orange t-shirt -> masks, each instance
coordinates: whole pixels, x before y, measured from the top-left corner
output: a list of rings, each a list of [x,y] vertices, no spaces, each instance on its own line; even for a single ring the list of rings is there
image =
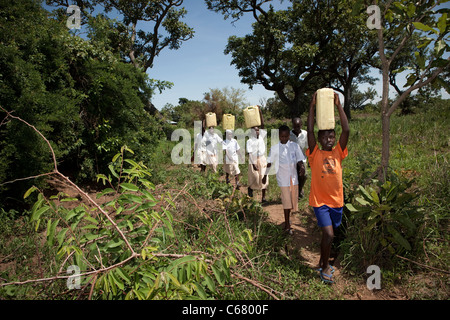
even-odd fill
[[[344,203],[343,189],[342,170],[341,162],[348,154],[348,149],[342,150],[339,143],[330,151],[319,150],[317,143],[311,154],[308,148],[306,152],[311,169],[311,186],[309,200],[310,206],[315,207],[326,205],[333,208],[338,208],[343,207]]]

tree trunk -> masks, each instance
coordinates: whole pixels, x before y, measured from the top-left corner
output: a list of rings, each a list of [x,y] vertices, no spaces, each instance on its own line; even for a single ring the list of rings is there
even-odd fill
[[[385,176],[387,172],[389,166],[390,148],[390,118],[388,114],[383,112],[382,115],[382,148],[381,167],[378,173],[378,177],[380,181],[384,181],[386,176]]]
[[[344,86],[344,111],[349,121],[351,118],[351,112],[350,108],[351,102],[351,82],[350,80],[349,84]]]
[[[389,71],[389,66],[387,62],[384,62],[387,64],[383,66],[383,82],[382,91],[381,110],[382,132],[382,149],[381,166],[378,172],[378,179],[383,182],[389,166],[390,144],[390,124],[389,103],[389,77],[388,79]]]

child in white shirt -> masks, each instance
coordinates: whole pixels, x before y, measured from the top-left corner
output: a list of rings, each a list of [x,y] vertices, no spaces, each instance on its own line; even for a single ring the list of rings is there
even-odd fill
[[[275,163],[276,176],[278,185],[281,190],[281,198],[284,211],[285,223],[284,230],[290,234],[292,234],[292,230],[290,226],[290,213],[293,212],[298,211],[298,173],[304,173],[305,168],[303,161],[305,157],[302,152],[298,144],[291,141],[289,141],[290,129],[286,125],[282,125],[279,129],[279,143],[271,147],[268,162],[266,173],[263,179],[263,182],[267,177],[268,171],[272,164]]]
[[[203,142],[205,143],[206,147],[206,155],[205,164],[211,166],[215,174],[217,172],[218,160],[218,156],[217,145],[223,143],[222,139],[218,134],[214,132],[214,127],[210,126],[208,129],[205,133],[203,137]]]
[[[194,161],[194,164],[198,164],[201,168],[201,172],[204,172],[206,168],[206,142],[203,138],[205,131],[205,120],[203,120],[202,123],[202,132],[197,134],[194,140],[194,153],[192,157],[191,161]]]
[[[240,171],[239,166],[238,151],[241,149],[236,139],[234,139],[232,130],[226,130],[226,138],[223,142],[223,150],[225,150],[225,155],[224,170],[226,174],[226,183],[230,183],[229,176],[235,176],[236,186],[238,188],[240,187],[239,180]]]

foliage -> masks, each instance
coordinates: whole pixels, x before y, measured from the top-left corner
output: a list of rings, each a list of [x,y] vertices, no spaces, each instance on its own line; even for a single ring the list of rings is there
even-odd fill
[[[120,51],[123,59],[145,72],[149,69],[153,67],[154,59],[166,48],[174,50],[179,49],[183,42],[190,40],[194,34],[194,30],[182,21],[187,12],[182,6],[184,0],[170,0],[164,1],[156,0],[146,1],[142,0],[124,1],[98,0],[79,0],[77,3],[83,13],[82,23],[89,19],[94,9],[105,11],[99,15],[104,16],[108,13],[114,10],[123,18],[117,24],[117,28],[107,29],[102,30],[112,42],[114,49]],[[67,1],[61,0],[48,0],[47,4],[64,7],[58,9],[59,13],[67,8]]]
[[[60,168],[80,181],[94,179],[97,172],[103,172],[114,153],[122,145],[127,145],[136,150],[139,160],[147,161],[151,149],[164,134],[162,125],[147,109],[148,102],[156,87],[161,88],[168,84],[150,80],[147,75],[122,59],[120,52],[114,47],[121,32],[110,31],[121,25],[101,17],[88,19],[90,40],[72,35],[62,21],[48,17],[49,13],[40,7],[38,2],[30,0],[21,0],[13,3],[6,1],[0,13],[1,25],[0,69],[0,106],[34,125],[50,140],[56,155],[60,162]],[[34,135],[31,129],[18,122],[1,122],[0,133],[0,177],[2,182],[49,171],[49,156],[45,144]],[[2,206],[8,208],[21,202],[21,195],[29,186],[26,182],[11,188],[7,185],[1,187]]]
[[[269,1],[239,1],[207,0],[206,3],[209,9],[223,14],[225,19],[231,17],[238,20],[245,13],[252,13],[255,20],[252,33],[242,37],[233,36],[229,38],[225,53],[231,55],[232,63],[238,69],[241,80],[251,88],[257,84],[261,84],[268,90],[276,92],[277,96],[288,109],[289,116],[298,116],[304,112],[314,91],[323,86],[332,86],[345,95],[345,112],[350,116],[351,84],[359,77],[359,81],[367,81],[368,64],[378,48],[374,44],[374,37],[369,34],[362,15],[352,15],[352,6],[356,1],[289,1],[290,5],[281,10],[276,10],[272,4],[265,10],[264,3]]]
[[[214,297],[217,293],[216,286],[224,286],[231,278],[230,270],[237,262],[237,255],[242,254],[251,248],[252,235],[250,230],[244,230],[243,234],[225,242],[215,240],[215,235],[204,235],[209,239],[209,247],[204,251],[197,251],[195,242],[178,242],[174,229],[174,220],[173,211],[175,207],[172,196],[168,193],[161,195],[158,200],[153,194],[154,186],[148,179],[150,174],[145,166],[125,157],[125,152],[133,152],[125,146],[115,156],[110,164],[110,175],[98,175],[98,179],[109,186],[96,196],[109,199],[101,206],[88,207],[85,203],[70,209],[63,204],[79,200],[60,193],[47,198],[40,190],[36,202],[31,210],[30,221],[36,231],[44,231],[48,248],[57,253],[48,272],[52,270],[65,270],[72,265],[76,265],[81,271],[81,288],[93,287],[89,297],[93,299],[204,299]],[[33,187],[24,194],[25,198],[39,189]],[[64,286],[56,284],[48,290],[61,290]],[[173,252],[174,248],[180,250],[182,254]],[[54,276],[54,280],[62,278]]]
[[[419,218],[420,212],[417,207],[411,205],[411,203],[417,196],[406,191],[411,187],[413,180],[407,181],[403,181],[393,174],[391,179],[382,183],[378,183],[377,188],[370,186],[367,187],[359,186],[360,195],[355,197],[356,204],[347,203],[346,206],[348,210],[358,216],[361,216],[360,220],[367,220],[367,225],[360,231],[370,233],[375,233],[379,235],[381,245],[389,250],[393,254],[396,252],[412,251],[411,245],[406,238],[412,238],[417,228],[421,221]]]
[[[381,162],[378,179],[382,179],[382,172],[388,170],[390,153],[390,117],[394,112],[409,96],[413,91],[430,84],[447,87],[442,77],[450,64],[450,58],[446,56],[449,51],[448,36],[449,29],[448,24],[448,7],[436,10],[441,1],[419,1],[413,4],[408,1],[387,1],[380,2],[381,10],[384,14],[380,19],[381,28],[375,31],[378,37],[379,56],[382,73],[382,96],[381,105],[382,127],[382,147]],[[396,73],[404,71],[408,69],[404,89],[391,105],[389,101],[389,81]],[[402,60],[400,54],[408,48],[418,48],[414,53],[414,69],[409,65],[403,65],[399,68],[396,64],[396,59]]]

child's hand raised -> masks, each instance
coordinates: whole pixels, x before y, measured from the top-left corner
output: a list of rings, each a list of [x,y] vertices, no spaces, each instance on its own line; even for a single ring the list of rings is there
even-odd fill
[[[341,105],[340,102],[339,96],[335,91],[334,93],[334,103],[336,106],[340,106]]]

